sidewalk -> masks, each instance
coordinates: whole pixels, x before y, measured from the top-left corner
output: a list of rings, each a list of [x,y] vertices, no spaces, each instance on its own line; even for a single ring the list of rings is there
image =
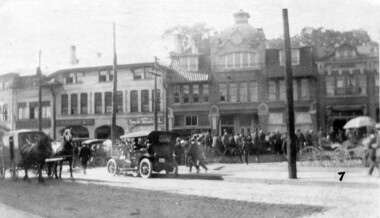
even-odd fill
[[[207,165],[209,169],[207,173],[202,169],[198,175],[202,177],[210,177],[217,176],[226,181],[239,182],[258,182],[272,184],[306,185],[329,185],[327,186],[336,185],[348,187],[369,188],[380,188],[380,178],[377,178],[379,172],[375,171],[372,176],[367,176],[368,168],[350,167],[351,168],[315,167],[302,167],[297,165],[297,179],[289,179],[287,163],[285,162],[279,162],[277,163],[253,163],[248,165],[239,163],[235,164],[230,164],[216,163]],[[195,170],[193,168],[193,173],[189,173],[189,169],[184,166],[179,166],[179,174],[182,176],[188,177],[195,174]],[[338,172],[345,172],[342,181],[338,180],[342,177]]]
[[[12,207],[5,205],[1,203],[0,204],[0,217],[4,217],[21,218],[40,218],[42,217],[32,214],[28,213],[24,211],[16,209]]]

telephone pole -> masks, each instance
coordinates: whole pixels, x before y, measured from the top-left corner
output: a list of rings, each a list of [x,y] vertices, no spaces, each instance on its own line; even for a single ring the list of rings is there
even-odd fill
[[[158,130],[157,111],[158,113],[157,108],[157,78],[158,74],[157,73],[158,63],[158,59],[159,58],[155,57],[155,62],[154,66],[155,64],[154,81],[154,96],[153,94],[154,101],[153,99],[154,107],[154,130],[156,131]]]
[[[117,102],[117,63],[116,44],[116,38],[115,27],[115,23],[113,23],[113,48],[114,52],[113,67],[114,76],[113,77],[113,85],[112,104],[112,114],[111,135],[112,145],[115,145],[116,143],[116,122]]]
[[[294,120],[294,116],[293,93],[293,86],[291,58],[291,47],[290,38],[288,17],[288,13],[287,9],[283,9],[283,15],[284,37],[284,42],[285,64],[285,72],[286,89],[287,99],[287,130],[288,134],[287,141],[287,151],[288,167],[289,179],[297,179],[296,160],[296,146]]]
[[[38,65],[37,70],[36,75],[37,73],[38,86],[39,90],[38,91],[38,130],[41,131],[42,131],[42,73],[40,68],[41,66],[41,51],[39,51],[39,67]]]

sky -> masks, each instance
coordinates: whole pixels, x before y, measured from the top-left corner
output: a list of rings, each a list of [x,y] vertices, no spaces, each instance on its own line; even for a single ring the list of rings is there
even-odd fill
[[[348,31],[354,29],[365,29],[370,35],[372,40],[379,41],[380,35],[380,1],[373,0],[268,0],[160,0],[15,0],[0,0],[0,26],[2,27],[0,35],[0,74],[14,72],[23,75],[34,74],[39,63],[39,53],[41,49],[41,69],[44,74],[49,74],[59,69],[70,68],[70,45],[76,46],[79,67],[102,65],[112,65],[113,55],[113,40],[112,23],[116,22],[116,48],[118,56],[118,64],[153,62],[156,55],[159,59],[161,64],[169,65],[169,52],[173,50],[173,39],[165,39],[161,37],[164,30],[177,25],[192,25],[196,23],[204,23],[220,31],[234,24],[233,13],[242,9],[250,14],[249,23],[256,28],[263,28],[267,39],[276,38],[283,34],[282,8],[288,9],[291,36],[298,34],[304,26],[320,27],[342,31]],[[101,57],[96,56],[101,52]]]

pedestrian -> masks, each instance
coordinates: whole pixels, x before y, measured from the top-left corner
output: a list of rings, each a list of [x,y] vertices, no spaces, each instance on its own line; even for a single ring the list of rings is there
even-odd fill
[[[229,137],[230,137],[227,131],[225,130],[224,129],[224,133],[222,137],[222,143],[224,147],[224,150],[222,152],[230,146],[229,143]]]
[[[194,135],[193,137],[185,150],[185,157],[187,165],[189,168],[189,172],[192,172],[192,167],[195,166],[197,170],[198,173],[199,171],[199,167],[196,163],[196,157],[198,150],[197,152],[198,147],[197,146],[196,138]]]
[[[211,151],[212,147],[213,140],[211,134],[211,130],[209,129],[205,135],[204,137],[205,143],[206,151],[209,152]]]
[[[376,159],[377,159],[376,154],[377,149],[379,148],[380,138],[379,132],[376,130],[372,130],[369,142],[367,144],[367,149],[369,150],[369,154],[370,166],[368,173],[370,177],[371,176],[374,169],[375,168],[377,168],[378,172],[378,177],[380,177],[379,164]]]
[[[90,159],[92,155],[91,150],[88,146],[89,145],[84,145],[82,149],[80,149],[79,154],[79,158],[80,158],[83,169],[84,174],[86,175],[87,164]]]
[[[76,168],[79,164],[78,165],[79,156],[80,142],[76,142],[78,143],[72,143],[74,144],[73,155],[73,159],[72,168]]]
[[[244,160],[247,165],[248,165],[248,159],[249,151],[252,145],[252,141],[251,143],[248,139],[249,138],[243,137],[242,149],[243,149],[244,156]]]

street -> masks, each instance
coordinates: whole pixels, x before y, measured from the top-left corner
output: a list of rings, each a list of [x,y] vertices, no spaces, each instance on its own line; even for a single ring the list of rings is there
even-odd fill
[[[374,176],[370,178],[365,174],[366,168],[348,168],[344,169],[324,168],[298,168],[298,180],[287,180],[287,163],[281,163],[251,164],[210,164],[208,174],[203,171],[198,175],[194,173],[189,173],[186,167],[180,166],[178,178],[168,178],[163,174],[159,174],[150,179],[137,178],[130,176],[112,176],[107,173],[106,168],[98,168],[90,169],[86,176],[79,170],[74,171],[75,183],[70,180],[66,171],[63,175],[64,181],[47,180],[45,185],[39,185],[34,178],[31,185],[20,181],[13,183],[7,179],[1,183],[0,196],[1,203],[34,215],[45,217],[117,217],[121,216],[156,217],[176,217],[180,216],[191,217],[378,217],[379,211],[379,179]],[[340,181],[337,172],[345,170],[345,177]]]

